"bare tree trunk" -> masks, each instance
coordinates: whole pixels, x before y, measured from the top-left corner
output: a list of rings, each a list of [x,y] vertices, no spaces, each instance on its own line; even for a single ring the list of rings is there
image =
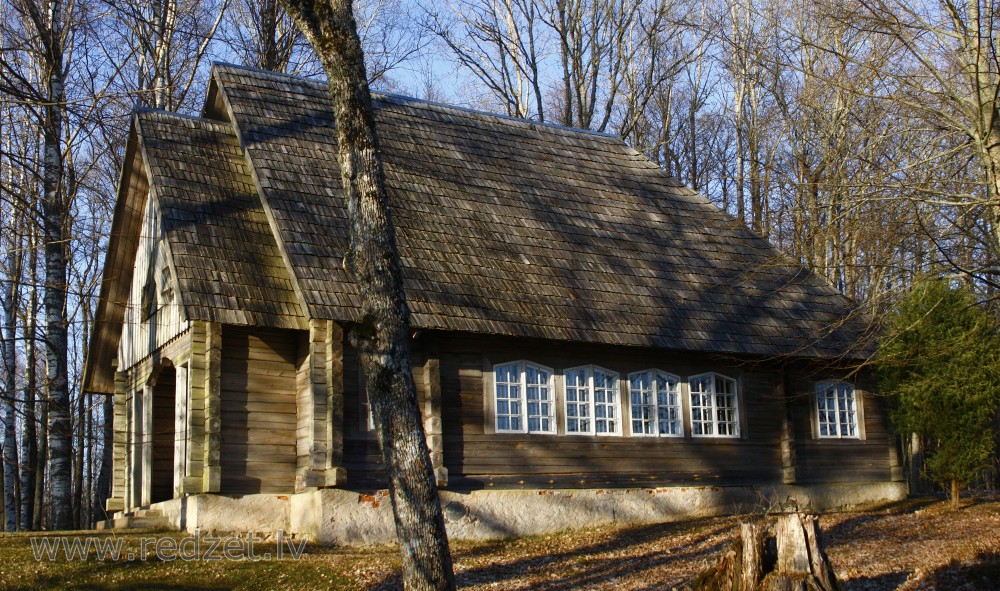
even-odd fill
[[[34,510],[32,524],[32,530],[41,530],[45,522],[45,495],[47,480],[47,468],[49,421],[49,407],[47,394],[43,392],[39,401],[40,411],[38,423],[40,430],[38,434],[38,451],[36,461],[34,497]]]
[[[951,509],[957,512],[960,508],[960,499],[961,483],[955,479],[951,479],[951,493],[950,497],[951,501]]]
[[[0,514],[6,514],[7,503],[6,494],[0,494]],[[5,468],[5,462],[0,461],[0,481],[5,481],[6,474],[7,470]],[[4,450],[4,446],[2,444],[2,440],[0,440],[0,456],[1,458]]]
[[[38,529],[35,518],[40,502],[41,489],[37,488],[41,481],[37,473],[39,468],[37,429],[38,424],[37,405],[38,379],[35,340],[36,322],[38,307],[38,259],[38,253],[36,249],[36,227],[33,223],[28,230],[28,307],[24,322],[24,361],[25,365],[24,378],[24,422],[23,439],[21,445],[21,488],[24,497],[21,502],[21,530]]]
[[[108,518],[105,511],[106,500],[111,496],[111,487],[113,463],[113,396],[107,395],[103,397],[102,410],[103,421],[102,426],[102,445],[101,466],[94,493],[94,500],[92,513],[94,521],[103,520]]]
[[[34,510],[34,493],[37,463],[37,456],[35,398],[34,385],[26,380],[26,385],[24,389],[24,427],[22,433],[20,476],[22,494],[20,524],[20,530],[26,530],[31,529]],[[31,355],[26,355],[26,364],[33,364],[33,351]],[[33,375],[35,371],[27,371],[27,375]]]
[[[73,427],[75,442],[72,464],[73,472],[73,522],[75,528],[81,528],[83,520],[83,497],[84,481],[83,477],[84,469],[85,443],[84,431],[85,421],[85,401],[82,391],[77,396],[76,414]]]
[[[6,531],[16,531],[18,524],[19,485],[18,474],[18,460],[16,430],[16,394],[17,390],[16,371],[16,313],[20,271],[20,239],[16,230],[9,233],[12,237],[8,249],[6,266],[7,278],[4,284],[3,300],[2,353],[4,380],[2,387],[3,431],[3,445],[2,462],[4,466],[3,476],[4,498],[4,527]]]
[[[36,433],[39,424],[36,344],[38,299],[37,282],[38,278],[36,240],[36,228],[33,224],[28,235],[29,251],[29,301],[25,327],[26,342],[25,349],[26,370],[25,375],[25,417],[24,440],[22,459],[22,489],[24,493],[24,500],[22,504],[22,529],[40,529],[41,501],[44,479],[40,471],[44,465],[46,433],[43,422],[41,437]]]
[[[93,505],[94,477],[94,453],[96,445],[94,437],[93,410],[91,402],[92,399],[86,399],[87,405],[85,416],[85,444],[86,454],[85,463],[84,494],[82,500],[82,507],[81,512],[83,516],[82,525],[83,529],[88,529],[93,526],[95,513],[91,510]]]
[[[67,211],[62,183],[63,159],[61,145],[65,104],[64,65],[63,54],[65,39],[62,33],[63,7],[61,0],[49,0],[44,7],[32,2],[26,2],[32,20],[44,47],[43,64],[47,85],[42,127],[44,142],[42,215],[45,262],[45,295],[47,379],[49,410],[49,468],[54,529],[69,529],[73,526],[71,470],[73,437],[70,422],[70,409],[67,360],[68,338],[66,311],[67,267],[66,247],[64,231]]]
[[[402,284],[400,263],[386,190],[363,55],[350,0],[283,0],[285,7],[314,48],[326,72],[336,122],[341,172],[351,230],[347,263],[362,297],[362,319],[351,335],[360,356],[389,485],[402,561],[406,589],[455,589],[455,584],[444,522],[417,401],[409,357],[409,315]]]
[[[16,374],[16,313],[21,271],[20,248],[20,234],[15,227],[19,225],[18,216],[11,215],[11,226],[6,233],[10,236],[5,266],[6,279],[3,283],[2,307],[3,315],[0,356],[2,360],[4,380],[2,384],[3,433],[2,460],[3,466],[4,527],[7,532],[17,530],[18,489],[18,465],[16,431],[16,393],[17,389]]]

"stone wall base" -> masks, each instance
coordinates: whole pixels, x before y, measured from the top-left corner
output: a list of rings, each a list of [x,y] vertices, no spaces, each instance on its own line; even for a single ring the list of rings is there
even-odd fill
[[[485,539],[545,534],[568,529],[614,524],[637,525],[771,509],[797,509],[810,512],[822,512],[905,498],[905,483],[876,482],[801,486],[783,485],[735,487],[681,487],[626,489],[441,491],[440,496],[450,539]],[[281,529],[285,534],[308,538],[311,542],[349,545],[386,543],[396,541],[388,492],[362,493],[339,489],[323,489],[292,495],[249,495],[235,498],[202,494],[156,503],[150,508],[161,511],[173,528],[186,531],[251,533],[268,539]]]

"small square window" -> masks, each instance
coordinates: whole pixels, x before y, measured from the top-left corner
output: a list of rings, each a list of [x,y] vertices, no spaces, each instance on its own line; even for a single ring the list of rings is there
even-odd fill
[[[816,403],[818,434],[820,438],[859,438],[859,433],[856,398],[854,386],[850,383],[839,381],[819,382],[816,387]]]

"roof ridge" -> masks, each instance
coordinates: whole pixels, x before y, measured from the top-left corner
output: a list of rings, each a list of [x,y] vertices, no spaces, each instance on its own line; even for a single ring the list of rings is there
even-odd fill
[[[220,132],[227,133],[231,135],[235,135],[235,130],[231,124],[220,120],[199,116],[180,113],[143,106],[137,106],[132,110],[136,116],[144,114],[155,115],[167,118],[187,120],[220,128]]]
[[[372,98],[377,101],[421,107],[491,118],[507,123],[513,123],[529,127],[539,127],[550,130],[581,134],[614,140],[624,144],[620,138],[612,133],[580,128],[490,112],[478,109],[418,98],[396,93],[380,92],[372,91]],[[213,62],[212,67],[226,68],[262,74],[275,81],[286,81],[291,80],[317,87],[318,90],[327,91],[328,81],[312,79],[297,75],[270,71],[258,68],[238,65],[225,62]]]

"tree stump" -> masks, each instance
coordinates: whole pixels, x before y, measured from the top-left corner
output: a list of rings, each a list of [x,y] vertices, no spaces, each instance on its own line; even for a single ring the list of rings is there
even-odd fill
[[[816,518],[795,513],[782,516],[770,524],[758,523],[741,523],[739,536],[713,567],[704,571],[681,589],[688,591],[838,591],[836,578],[825,554]]]

